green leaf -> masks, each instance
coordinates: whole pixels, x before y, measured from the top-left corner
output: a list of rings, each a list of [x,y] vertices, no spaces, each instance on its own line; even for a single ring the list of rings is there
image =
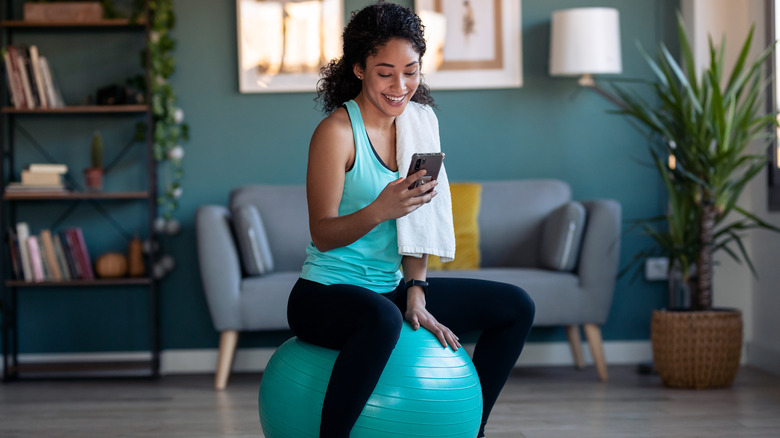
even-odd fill
[[[651,255],[662,254],[688,274],[693,263],[701,260],[699,252],[711,250],[702,241],[702,230],[706,230],[705,237],[711,234],[713,252],[723,251],[738,261],[745,260],[755,276],[755,270],[742,240],[745,233],[755,229],[764,229],[780,233],[780,228],[767,223],[738,205],[740,196],[749,182],[761,173],[766,166],[767,156],[750,153],[750,143],[757,140],[768,141],[774,139],[778,125],[778,113],[766,114],[764,107],[769,80],[763,76],[768,58],[774,50],[774,44],[764,49],[757,57],[749,59],[755,29],[749,31],[740,48],[739,55],[733,65],[727,67],[725,54],[726,40],[721,40],[719,49],[709,38],[709,65],[702,70],[699,78],[682,17],[678,14],[680,54],[679,62],[662,43],[653,56],[639,44],[638,49],[650,68],[652,81],[633,81],[632,86],[612,86],[621,101],[618,112],[626,116],[631,124],[647,135],[650,140],[648,151],[667,193],[668,209],[665,215],[635,222],[626,232],[640,232],[653,240],[653,246],[638,251],[622,272],[626,272]],[[676,166],[670,169],[666,162],[669,154],[675,158]],[[701,222],[711,216],[710,212],[714,213],[714,224]]]

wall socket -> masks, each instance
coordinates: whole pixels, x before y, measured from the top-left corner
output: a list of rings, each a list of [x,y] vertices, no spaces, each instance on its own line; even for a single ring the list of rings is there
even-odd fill
[[[647,281],[668,280],[669,259],[665,257],[652,257],[646,259],[645,266],[645,277]]]

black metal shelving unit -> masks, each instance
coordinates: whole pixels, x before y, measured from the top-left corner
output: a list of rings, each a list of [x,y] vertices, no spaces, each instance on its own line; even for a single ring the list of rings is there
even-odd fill
[[[70,376],[88,377],[92,375],[105,378],[115,372],[120,376],[128,375],[127,371],[133,371],[132,376],[158,377],[160,366],[160,321],[158,282],[149,273],[146,277],[109,279],[30,282],[12,278],[12,274],[7,231],[11,225],[17,223],[17,205],[21,203],[68,203],[70,212],[77,205],[87,203],[114,224],[119,225],[110,216],[111,205],[116,203],[139,202],[146,204],[149,234],[153,235],[153,224],[157,214],[157,167],[153,152],[153,117],[149,105],[82,105],[51,109],[19,109],[6,105],[9,100],[6,83],[0,86],[0,104],[5,104],[0,110],[0,181],[3,185],[0,214],[0,228],[3,239],[0,252],[0,286],[2,293],[3,381],[27,378]],[[5,193],[5,185],[16,178],[15,145],[15,123],[19,117],[58,117],[62,115],[76,115],[80,117],[112,115],[145,115],[147,129],[145,146],[146,190],[119,192],[91,192],[83,191],[61,192]],[[83,289],[95,287],[121,288],[126,287],[144,288],[148,291],[150,334],[148,360],[101,361],[93,362],[19,363],[19,295],[36,288],[61,288],[65,291],[75,288]],[[125,19],[102,20],[83,23],[59,22],[33,23],[15,19],[12,1],[3,0],[0,9],[0,32],[2,47],[12,44],[14,34],[30,30],[62,33],[65,38],[69,32],[123,32],[137,33],[148,42],[150,33],[148,16],[149,10],[147,2],[144,18],[135,23]],[[149,102],[150,76],[147,67],[146,72],[147,94],[145,102]],[[149,252],[146,261],[148,266],[154,266],[154,252]],[[122,150],[115,160],[120,160],[127,150]]]

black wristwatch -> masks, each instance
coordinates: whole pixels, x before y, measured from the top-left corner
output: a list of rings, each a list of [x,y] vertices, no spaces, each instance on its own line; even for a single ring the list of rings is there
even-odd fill
[[[413,279],[405,283],[405,288],[407,291],[410,287],[414,286],[418,286],[422,287],[423,291],[423,292],[427,294],[427,289],[429,285],[430,284],[426,281],[425,281]]]

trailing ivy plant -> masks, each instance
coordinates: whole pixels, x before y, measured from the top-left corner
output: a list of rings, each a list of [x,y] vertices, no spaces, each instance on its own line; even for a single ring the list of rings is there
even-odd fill
[[[162,179],[157,201],[160,208],[161,215],[154,221],[153,232],[158,234],[158,238],[151,237],[145,242],[146,252],[164,252],[159,242],[163,234],[174,235],[180,231],[180,222],[172,216],[179,206],[179,200],[182,194],[181,179],[183,175],[182,162],[185,153],[181,143],[189,139],[188,125],[184,123],[184,113],[176,104],[176,96],[168,80],[175,71],[175,62],[172,53],[175,47],[175,42],[170,34],[175,24],[173,0],[133,0],[133,9],[148,6],[149,32],[147,47],[142,54],[142,64],[148,73],[148,96],[152,122],[151,131],[154,159],[159,165],[158,169]],[[161,279],[175,267],[175,261],[171,255],[161,255],[151,269],[153,278]],[[147,123],[140,122],[136,130],[136,136],[139,141],[146,141],[148,129]],[[139,81],[145,86],[147,81]]]
[[[168,81],[175,69],[175,61],[171,53],[175,47],[175,42],[169,33],[175,24],[175,18],[172,0],[148,0],[150,31],[147,52],[142,53],[142,64],[147,68],[150,80],[149,102],[152,114],[153,125],[152,130],[154,159],[161,165],[160,172],[162,176],[162,192],[157,196],[163,220],[169,221],[173,219],[173,214],[178,208],[180,198],[182,194],[181,179],[183,175],[182,162],[184,151],[181,142],[189,140],[188,125],[183,122],[184,116],[182,109],[176,106],[176,97],[173,89]],[[145,123],[140,123],[136,131],[138,140],[146,140],[147,127]],[[135,0],[134,8],[138,3],[143,4],[144,0]]]

